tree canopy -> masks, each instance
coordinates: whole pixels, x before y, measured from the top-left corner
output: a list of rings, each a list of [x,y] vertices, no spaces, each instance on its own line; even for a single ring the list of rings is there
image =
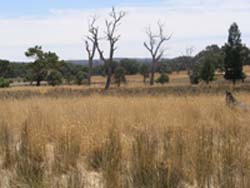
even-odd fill
[[[228,41],[225,45],[225,57],[224,61],[225,69],[225,76],[224,74],[225,79],[230,80],[235,84],[237,80],[242,79],[244,74],[243,73],[243,60],[241,52],[243,47],[241,40],[241,34],[238,25],[235,23],[233,23],[230,27],[229,32]]]
[[[62,63],[63,62],[59,61],[59,57],[54,53],[50,52],[45,52],[43,51],[41,46],[34,46],[36,47],[29,48],[25,53],[26,56],[34,59],[34,62],[30,64],[29,69],[30,67],[30,79],[33,79],[31,80],[36,81],[36,85],[40,87],[41,81],[46,80],[48,73],[49,70],[54,69],[59,69]]]

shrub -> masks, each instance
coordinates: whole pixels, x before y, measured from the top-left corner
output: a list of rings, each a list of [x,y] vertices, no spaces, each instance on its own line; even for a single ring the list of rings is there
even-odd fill
[[[115,82],[118,86],[119,88],[120,86],[121,83],[126,83],[126,79],[125,74],[126,76],[126,70],[122,67],[117,67],[115,70],[114,74]]]
[[[193,84],[199,84],[200,80],[200,69],[199,65],[195,65],[192,69],[189,74],[190,83]]]
[[[0,80],[0,88],[4,88],[9,87],[10,83],[10,81],[1,77]]]
[[[62,84],[62,81],[63,77],[61,73],[58,71],[54,70],[50,72],[47,78],[48,84],[54,86]]]
[[[164,84],[169,82],[169,77],[166,73],[162,73],[158,79],[157,78],[156,83],[159,83],[163,85]]]
[[[83,82],[86,78],[87,80],[87,74],[85,72],[81,71],[79,71],[76,75],[75,79],[75,83],[78,85],[84,84],[83,83]]]
[[[143,77],[143,82],[146,83],[146,79],[149,78],[149,72],[150,74],[149,66],[147,64],[143,64],[140,68],[140,73]]]
[[[210,82],[214,80],[215,72],[215,68],[213,64],[213,60],[212,59],[207,57],[206,59],[205,57],[205,61],[202,66],[200,72],[200,78],[208,84]]]

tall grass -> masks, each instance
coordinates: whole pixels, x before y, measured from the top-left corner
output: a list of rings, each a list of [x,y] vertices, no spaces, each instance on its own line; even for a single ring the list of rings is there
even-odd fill
[[[0,117],[1,121],[0,132],[0,163],[1,173],[9,174],[9,184],[15,187],[74,187],[141,188],[156,188],[195,187],[199,188],[226,187],[237,187],[248,188],[250,184],[250,129],[249,125],[250,119],[249,112],[228,108],[225,104],[223,95],[203,95],[197,96],[151,96],[146,95],[140,96],[106,96],[92,95],[88,97],[65,97],[53,98],[40,96],[23,99],[5,99],[0,101]],[[243,101],[250,102],[247,92],[237,96]]]

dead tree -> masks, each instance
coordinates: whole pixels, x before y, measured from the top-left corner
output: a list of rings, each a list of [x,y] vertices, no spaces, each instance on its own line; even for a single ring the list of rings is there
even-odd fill
[[[85,48],[88,55],[88,64],[89,68],[88,73],[88,85],[91,85],[91,81],[93,65],[93,62],[96,51],[97,46],[96,45],[96,40],[98,36],[98,29],[95,25],[96,21],[96,17],[93,17],[90,23],[89,22],[88,31],[88,35],[86,37],[85,44]]]
[[[187,58],[185,62],[185,68],[187,71],[188,75],[192,74],[191,73],[191,69],[193,69],[193,64],[192,66],[193,63],[192,56],[194,49],[193,47],[187,47],[186,50],[186,56]]]
[[[110,88],[112,76],[113,74],[112,68],[112,64],[114,56],[115,51],[117,50],[117,46],[116,45],[119,40],[121,35],[117,34],[117,29],[118,27],[121,23],[121,21],[125,15],[125,12],[122,11],[116,12],[115,8],[112,8],[112,10],[109,15],[110,17],[110,19],[105,20],[106,31],[105,32],[105,36],[104,38],[108,41],[109,45],[109,54],[107,58],[105,58],[104,53],[100,46],[99,41],[98,35],[96,36],[95,41],[96,47],[101,59],[104,63],[106,68],[107,78],[105,86],[105,90],[107,90]],[[97,31],[98,34],[98,29],[96,26],[95,28]]]
[[[154,85],[156,67],[159,62],[164,54],[165,51],[164,44],[166,41],[170,40],[171,36],[166,36],[164,35],[163,26],[159,21],[158,24],[159,34],[154,34],[149,26],[148,29],[147,27],[146,33],[149,39],[149,43],[145,42],[144,43],[145,48],[149,51],[152,58],[151,69],[150,74],[150,85]]]

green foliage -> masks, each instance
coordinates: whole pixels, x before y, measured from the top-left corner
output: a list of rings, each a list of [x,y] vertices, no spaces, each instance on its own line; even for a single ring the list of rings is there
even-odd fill
[[[6,78],[25,78],[26,74],[28,70],[28,64],[26,63],[15,63],[11,62],[9,68],[9,70],[6,74]]]
[[[225,76],[224,74],[225,79],[230,80],[235,84],[236,82],[236,80],[242,79],[243,72],[243,59],[241,54],[242,48],[241,38],[241,34],[239,30],[238,25],[235,23],[233,23],[230,28],[229,31],[228,43],[226,44],[224,48],[225,50]]]
[[[75,82],[78,86],[79,85],[83,84],[83,82],[86,78],[87,80],[87,73],[82,71],[80,71],[76,74],[75,78]]]
[[[127,74],[130,75],[134,75],[138,73],[140,68],[140,64],[135,60],[131,59],[124,59],[120,61],[120,65],[125,69]]]
[[[156,80],[156,83],[159,83],[163,85],[164,84],[169,82],[169,76],[165,73],[161,73],[160,77]]]
[[[6,77],[6,75],[8,72],[10,68],[10,62],[6,60],[0,60],[0,76],[2,77]]]
[[[74,80],[75,82],[75,76],[79,71],[83,70],[83,66],[81,65],[76,65],[71,63],[63,62],[63,66],[61,66],[60,71],[61,72],[63,76],[66,81],[67,84],[71,84]]]
[[[149,65],[147,64],[142,64],[140,68],[140,73],[143,77],[143,82],[146,83],[146,79],[149,78],[149,72],[150,74]]]
[[[181,56],[176,58],[170,59],[166,59],[161,61],[160,66],[158,66],[157,71],[158,72],[163,72],[170,73],[174,71],[178,72],[181,71],[185,70],[192,67],[194,62],[195,62],[195,58],[187,56]]]
[[[93,70],[93,75],[98,75],[105,76],[106,72],[105,71],[105,65],[101,64],[100,65],[96,65],[94,66],[92,72]]]
[[[202,51],[194,58],[198,61],[202,61],[207,58],[211,59],[211,63],[213,64],[214,68],[220,71],[224,71],[224,58],[225,58],[223,49],[219,47],[220,46],[214,44],[214,45],[207,46],[205,50]]]
[[[192,69],[189,74],[190,83],[193,84],[199,84],[200,80],[200,68],[199,64],[196,64],[196,65],[192,67]]]
[[[243,64],[246,65],[250,65],[250,49],[248,47],[244,45],[242,48],[241,54],[243,59]]]
[[[119,88],[121,84],[122,83],[126,83],[126,76],[125,78],[126,74],[126,70],[122,67],[117,67],[115,70],[114,74],[115,82],[118,86]]]
[[[215,72],[214,64],[213,63],[213,59],[210,57],[206,57],[200,71],[200,78],[208,84],[209,82],[214,80]]]
[[[9,87],[10,83],[10,81],[1,77],[0,78],[0,88],[4,88]]]
[[[59,57],[54,53],[50,52],[43,52],[42,47],[40,46],[36,46],[32,48],[29,48],[27,52],[25,52],[25,55],[34,59],[35,60],[34,62],[30,64],[30,70],[32,71],[29,73],[33,75],[30,78],[37,82],[36,86],[40,86],[40,82],[46,79],[48,74],[49,70],[54,69],[59,69],[61,65],[62,67],[62,63],[63,62],[59,61]]]
[[[62,81],[63,77],[62,74],[60,74],[62,73],[56,70],[52,70],[49,74],[47,78],[47,80],[48,84],[54,86],[62,84],[63,80]]]
[[[158,72],[160,73],[164,73],[171,74],[172,72],[172,67],[168,65],[170,64],[166,61],[162,61],[160,64],[160,66],[158,68]]]

